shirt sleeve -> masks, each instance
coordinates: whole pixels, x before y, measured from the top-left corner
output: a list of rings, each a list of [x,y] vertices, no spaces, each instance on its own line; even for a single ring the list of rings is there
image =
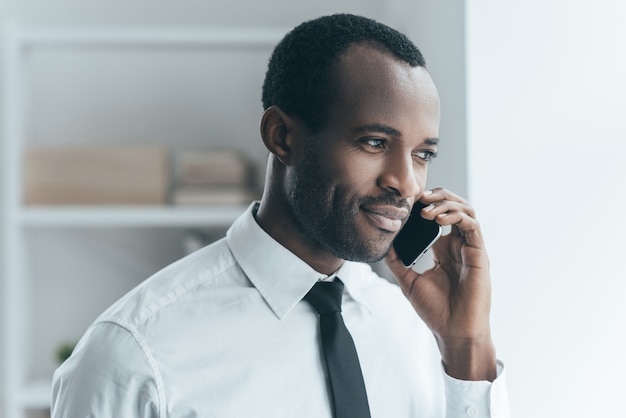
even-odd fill
[[[505,382],[505,372],[503,364],[499,360],[497,363],[497,377],[493,382],[485,381],[464,381],[456,379],[448,375],[444,372],[444,378],[446,401],[446,418],[510,418],[508,398]]]
[[[101,417],[150,418],[165,417],[159,394],[160,381],[152,366],[151,358],[139,340],[127,329],[117,324],[107,322],[93,325],[81,340],[71,357],[56,370],[53,380],[51,414],[53,418],[78,417]]]

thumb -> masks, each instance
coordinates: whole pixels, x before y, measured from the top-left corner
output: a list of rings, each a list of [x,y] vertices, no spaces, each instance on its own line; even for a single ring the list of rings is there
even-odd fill
[[[392,245],[385,259],[385,262],[397,280],[400,287],[407,296],[411,293],[411,289],[416,281],[421,275],[409,267],[405,267]]]

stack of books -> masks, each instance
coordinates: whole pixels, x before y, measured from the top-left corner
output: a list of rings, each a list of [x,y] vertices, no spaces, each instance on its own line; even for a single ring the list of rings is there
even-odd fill
[[[24,153],[23,187],[24,203],[29,205],[165,205],[169,180],[168,152],[164,147],[157,145],[56,145],[54,146],[29,146]]]
[[[176,171],[176,178],[175,185],[172,195],[172,203],[178,205],[232,205],[247,204],[258,198],[258,194],[254,190],[252,181],[253,167],[238,150],[227,148],[220,149],[182,152],[177,156],[175,165]]]

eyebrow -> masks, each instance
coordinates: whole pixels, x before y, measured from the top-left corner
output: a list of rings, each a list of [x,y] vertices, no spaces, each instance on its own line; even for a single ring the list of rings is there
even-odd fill
[[[357,127],[354,131],[355,133],[364,132],[376,132],[383,133],[395,136],[402,136],[401,132],[396,129],[384,124],[377,123],[373,123]]]
[[[355,133],[368,132],[377,132],[395,136],[402,136],[401,132],[394,128],[387,125],[382,124],[378,123],[373,123],[357,127],[354,131]],[[439,145],[439,138],[426,138],[423,142],[427,145]]]

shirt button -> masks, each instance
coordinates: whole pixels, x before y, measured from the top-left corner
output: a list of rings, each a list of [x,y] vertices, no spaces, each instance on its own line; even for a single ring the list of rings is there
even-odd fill
[[[466,411],[465,411],[468,416],[472,416],[472,417],[477,415],[477,411],[478,412],[476,408],[472,406],[470,406],[466,408]]]

